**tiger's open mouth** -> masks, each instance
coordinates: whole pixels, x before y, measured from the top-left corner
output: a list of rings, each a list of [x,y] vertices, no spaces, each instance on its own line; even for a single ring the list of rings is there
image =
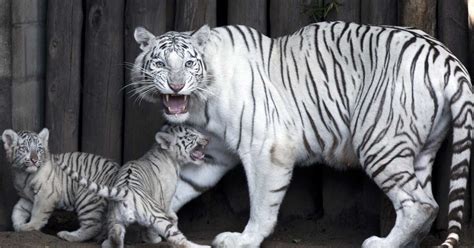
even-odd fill
[[[176,115],[183,114],[188,112],[188,102],[189,96],[187,95],[181,95],[163,94],[162,96],[162,100],[166,114],[172,115]]]
[[[206,145],[197,145],[192,151],[190,155],[191,159],[195,161],[198,160],[204,160],[205,156],[205,152]]]

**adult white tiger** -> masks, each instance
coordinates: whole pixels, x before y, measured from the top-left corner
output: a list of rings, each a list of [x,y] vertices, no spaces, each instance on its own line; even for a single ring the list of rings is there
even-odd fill
[[[415,247],[429,230],[439,208],[431,192],[431,174],[434,157],[450,126],[453,127],[453,154],[449,198],[449,235],[444,245],[448,247],[458,244],[470,156],[474,101],[469,75],[459,61],[440,43],[421,31],[398,27],[360,25],[340,22],[326,22],[306,26],[292,35],[271,39],[246,26],[228,26],[211,29],[206,25],[194,33],[169,32],[157,37],[142,28],[135,29],[135,37],[143,52],[137,57],[132,74],[138,95],[152,101],[162,98],[165,117],[172,122],[183,122],[204,128],[218,137],[241,159],[246,173],[250,195],[250,220],[242,233],[222,233],[215,238],[214,245],[218,247],[256,247],[271,233],[275,225],[280,204],[290,181],[295,162],[321,162],[341,168],[361,165],[366,172],[390,198],[397,213],[396,224],[386,238],[371,237],[364,241],[363,247]],[[183,171],[174,204],[176,210],[188,200],[200,194],[199,189],[213,186],[235,162],[224,162],[223,166],[204,166],[199,170]],[[216,151],[221,162],[226,160]]]

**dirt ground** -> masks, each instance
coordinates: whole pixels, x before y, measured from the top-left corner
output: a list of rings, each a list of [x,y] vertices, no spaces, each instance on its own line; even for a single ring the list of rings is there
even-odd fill
[[[372,234],[366,230],[348,227],[344,228],[326,228],[323,222],[316,223],[312,220],[293,220],[280,223],[272,236],[263,243],[262,247],[266,248],[296,248],[319,247],[333,247],[338,248],[355,247],[359,247],[363,240]],[[63,247],[94,248],[100,245],[94,242],[80,243],[69,243],[58,238],[49,230],[50,234],[39,232],[27,232],[23,233],[7,232],[0,233],[0,248],[15,247],[46,247],[50,248]],[[221,231],[216,229],[210,223],[199,226],[188,226],[182,229],[189,239],[201,244],[210,244],[213,237]],[[137,230],[132,227],[132,231],[127,234],[127,247],[137,247],[141,248],[152,247],[169,247],[165,242],[158,245],[150,245],[142,243],[136,238]],[[432,247],[440,244],[441,239],[431,235],[424,242],[422,247]],[[463,240],[462,247],[474,247],[474,240]],[[231,231],[236,231],[239,229],[231,229]]]

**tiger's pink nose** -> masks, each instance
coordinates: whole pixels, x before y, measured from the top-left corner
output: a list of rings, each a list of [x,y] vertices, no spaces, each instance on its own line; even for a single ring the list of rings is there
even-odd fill
[[[184,88],[185,84],[177,83],[169,83],[169,87],[176,93],[177,93]]]

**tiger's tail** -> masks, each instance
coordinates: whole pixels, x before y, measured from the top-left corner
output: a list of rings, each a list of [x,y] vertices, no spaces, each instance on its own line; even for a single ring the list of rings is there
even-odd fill
[[[74,170],[69,166],[65,163],[64,163],[59,165],[59,166],[67,176],[77,183],[81,186],[85,187],[89,191],[99,196],[110,200],[119,201],[124,201],[129,192],[129,189],[121,187],[112,187],[105,185],[99,184],[85,177],[80,176],[78,172]]]
[[[473,134],[474,97],[469,77],[467,72],[463,73],[462,67],[460,72],[459,70],[457,80],[452,80],[445,86],[446,94],[446,99],[449,101],[452,119],[453,142],[452,145],[453,152],[452,157],[452,163],[450,169],[449,201],[448,224],[448,236],[441,246],[444,248],[450,248],[458,246],[461,229],[463,214],[465,194],[466,190],[470,164],[471,149]]]

